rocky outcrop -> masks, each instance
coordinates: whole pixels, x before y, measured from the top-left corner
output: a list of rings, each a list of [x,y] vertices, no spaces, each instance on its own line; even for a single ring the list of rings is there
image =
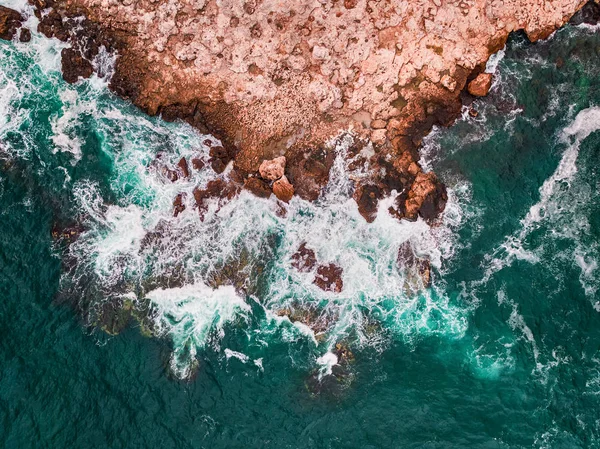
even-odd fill
[[[3,6],[0,6],[0,39],[7,40],[12,40],[15,35],[17,31],[21,26],[24,19],[20,13],[11,9],[7,8]]]
[[[424,174],[418,163],[421,138],[435,125],[449,126],[461,111],[461,94],[471,85],[471,94],[483,94],[490,80],[488,75],[480,76],[490,55],[502,47],[511,31],[524,30],[532,42],[550,35],[584,5],[585,0],[499,0],[489,1],[401,0],[389,3],[359,0],[341,2],[253,0],[174,0],[123,2],[112,0],[30,0],[37,6],[41,31],[62,40],[73,38],[82,57],[91,62],[101,45],[110,50],[118,50],[119,57],[110,87],[149,113],[162,115],[166,120],[184,119],[203,132],[210,132],[222,140],[224,146],[211,149],[210,165],[220,174],[232,160],[241,179],[256,179],[263,161],[286,156],[285,175],[297,196],[314,201],[327,181],[335,155],[328,142],[342,131],[351,131],[357,142],[367,141],[373,147],[350,164],[361,171],[355,194],[361,213],[370,221],[376,216],[378,199],[396,192],[397,198],[392,212],[400,218],[430,217],[443,209],[445,191],[433,174]],[[259,179],[246,184],[249,189],[265,196],[267,191]]]

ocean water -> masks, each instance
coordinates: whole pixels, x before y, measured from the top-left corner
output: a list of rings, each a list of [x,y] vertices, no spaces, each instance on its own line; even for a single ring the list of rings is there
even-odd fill
[[[465,112],[451,129],[436,129],[425,141],[421,162],[447,182],[450,200],[443,218],[436,224],[398,222],[385,212],[391,200],[383,201],[375,223],[365,223],[351,198],[352,182],[346,168],[347,136],[331,144],[337,155],[330,182],[320,200],[311,204],[295,197],[283,213],[277,203],[243,193],[229,202],[211,201],[203,221],[193,206],[193,190],[218,177],[210,169],[192,170],[190,178],[169,182],[157,166],[175,167],[180,158],[206,157],[215,138],[201,135],[187,125],[149,117],[108,92],[107,80],[97,76],[69,86],[60,75],[60,43],[33,32],[32,43],[0,42],[0,447],[14,448],[255,448],[575,448],[600,447],[600,208],[598,163],[600,150],[600,36],[595,28],[568,26],[544,42],[532,45],[516,34],[487,68],[496,74],[491,95],[470,105],[479,112],[476,118]],[[292,256],[302,242],[314,250],[320,263],[335,263],[343,269],[343,292],[324,292],[312,283],[314,273],[301,273],[292,267]],[[432,286],[428,288],[396,260],[399,247],[407,244],[432,263]],[[183,192],[186,210],[173,218],[173,199]],[[112,57],[105,55],[96,62],[109,77]],[[309,326],[284,316],[294,309]],[[28,9],[17,1],[6,5]]]

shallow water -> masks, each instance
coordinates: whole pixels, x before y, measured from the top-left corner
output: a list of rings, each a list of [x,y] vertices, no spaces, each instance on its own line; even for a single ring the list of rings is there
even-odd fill
[[[443,220],[433,228],[422,222],[401,224],[387,215],[384,201],[375,223],[365,224],[350,196],[352,186],[345,169],[346,140],[339,141],[332,179],[322,198],[313,204],[294,198],[283,218],[275,201],[258,199],[244,193],[227,204],[212,203],[203,222],[192,205],[192,191],[215,177],[210,169],[194,170],[190,179],[169,183],[152,165],[158,153],[166,164],[206,154],[213,137],[200,135],[188,126],[147,117],[109,92],[105,80],[96,77],[71,86],[61,81],[60,44],[35,34],[30,44],[0,42],[0,141],[3,147],[0,175],[0,336],[0,437],[6,447],[275,447],[355,448],[436,447],[596,447],[599,435],[600,355],[599,297],[600,180],[596,169],[600,146],[599,37],[594,29],[567,27],[545,42],[532,45],[514,35],[496,67],[496,81],[490,96],[473,104],[480,116],[465,115],[453,128],[432,132],[423,148],[423,164],[440,175],[449,187],[450,201]],[[313,273],[300,273],[291,266],[291,256],[304,240],[322,262],[342,266],[344,286],[342,293],[324,292],[312,283]],[[433,285],[431,289],[408,288],[409,274],[396,266],[397,249],[406,241],[433,263]],[[329,325],[322,335],[279,315],[288,307],[317,308]],[[52,229],[76,225],[77,236],[70,245],[52,238]],[[175,219],[172,215],[173,198],[187,191],[187,209]],[[334,355],[336,342],[352,350],[353,359],[345,363]],[[218,283],[224,270],[236,279]]]

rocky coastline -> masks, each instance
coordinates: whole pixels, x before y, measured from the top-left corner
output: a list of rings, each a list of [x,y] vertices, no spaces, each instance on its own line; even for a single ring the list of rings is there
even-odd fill
[[[424,0],[389,3],[363,0],[296,2],[283,3],[256,0],[216,2],[209,0],[118,1],[114,0],[30,0],[40,21],[37,31],[71,44],[62,54],[64,80],[72,83],[92,75],[98,55],[104,51],[118,54],[110,88],[151,115],[160,114],[165,120],[185,120],[200,131],[218,136],[224,146],[212,148],[208,164],[219,174],[232,162],[233,171],[205,195],[229,197],[243,187],[262,197],[274,194],[285,203],[294,195],[315,201],[326,183],[335,157],[333,146],[342,135],[352,135],[353,143],[347,151],[359,211],[368,222],[375,219],[380,198],[395,194],[395,201],[389,212],[400,219],[433,221],[445,209],[446,189],[433,173],[424,173],[418,162],[420,141],[435,125],[450,126],[461,112],[463,105],[488,92],[493,76],[484,72],[489,56],[502,48],[511,32],[523,30],[532,42],[548,37],[586,4],[585,0],[517,0],[471,1]],[[4,7],[0,12],[0,34],[6,39],[13,39],[21,15]],[[284,173],[276,179],[265,178],[259,169],[263,163],[285,157]],[[593,16],[596,5],[592,0],[578,16]],[[28,33],[23,29],[19,38],[27,40]]]

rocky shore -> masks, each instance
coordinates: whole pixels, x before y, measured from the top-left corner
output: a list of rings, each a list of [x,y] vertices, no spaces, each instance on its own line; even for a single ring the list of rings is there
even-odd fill
[[[463,103],[488,93],[493,76],[484,72],[488,57],[503,46],[510,32],[523,30],[532,42],[547,37],[584,5],[586,0],[426,0],[389,2],[358,0],[326,1],[196,0],[32,0],[40,22],[38,31],[72,44],[62,53],[64,79],[71,83],[92,75],[99,52],[115,52],[118,56],[110,88],[150,114],[159,114],[166,120],[181,119],[220,138],[224,146],[212,148],[209,164],[219,174],[233,161],[231,175],[198,195],[201,199],[208,196],[231,196],[243,186],[260,196],[274,194],[285,203],[295,195],[311,200],[317,199],[328,178],[335,156],[333,148],[337,137],[350,133],[354,141],[347,153],[360,213],[369,221],[375,220],[380,198],[396,193],[396,201],[388,212],[401,219],[415,220],[419,216],[432,221],[445,209],[446,190],[433,173],[424,173],[418,162],[421,139],[436,125],[449,126],[459,114]],[[0,34],[11,40],[21,16],[4,8],[0,12]],[[278,176],[264,175],[262,165],[284,161]]]

